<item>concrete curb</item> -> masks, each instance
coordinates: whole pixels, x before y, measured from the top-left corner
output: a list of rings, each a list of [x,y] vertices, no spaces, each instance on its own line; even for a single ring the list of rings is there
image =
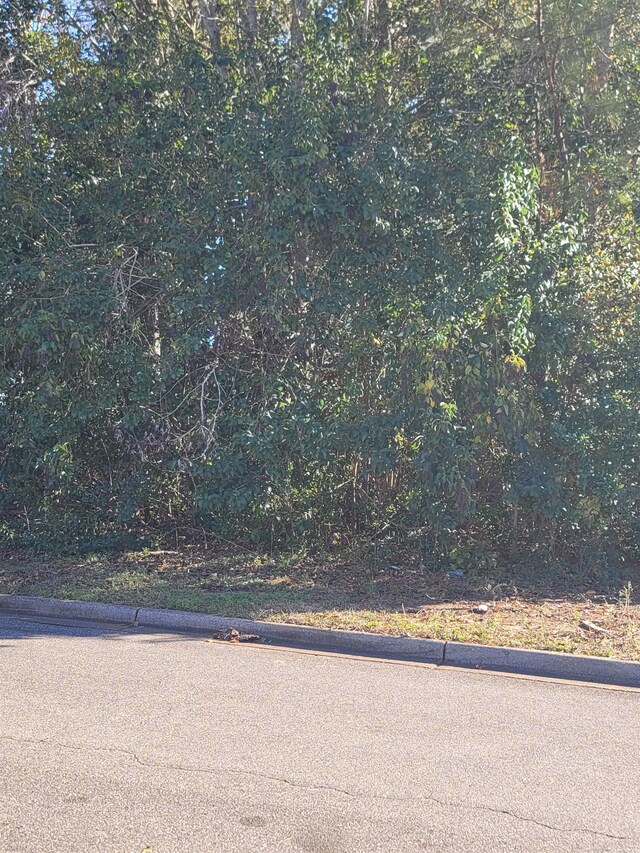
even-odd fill
[[[443,663],[450,666],[498,671],[505,671],[544,677],[595,682],[640,688],[640,663],[588,656],[533,650],[486,646],[447,641]]]
[[[551,652],[478,645],[417,638],[407,638],[257,621],[181,611],[156,609],[11,595],[0,595],[0,613],[43,617],[99,621],[187,633],[192,632],[217,633],[233,627],[242,632],[257,634],[267,642],[278,645],[338,653],[428,663],[447,666],[524,674],[549,678],[585,681],[640,688],[640,663]]]
[[[134,624],[137,608],[124,605],[113,605],[89,602],[64,600],[2,594],[0,598],[0,613],[18,613],[43,617],[70,619],[79,619],[117,623],[123,623]]]
[[[223,631],[233,627],[242,632],[257,634],[268,642],[275,644],[347,654],[372,656],[420,662],[443,663],[445,642],[436,640],[405,638],[338,630],[332,630],[278,623],[265,622],[176,611],[141,608],[138,613],[137,624],[141,627],[214,632]]]

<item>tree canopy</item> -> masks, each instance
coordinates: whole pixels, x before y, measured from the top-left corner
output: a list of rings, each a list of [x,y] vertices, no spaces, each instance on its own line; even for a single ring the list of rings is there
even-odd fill
[[[632,559],[640,545],[640,242],[640,23],[631,0],[451,0],[285,0],[0,0],[0,350],[0,534],[6,541],[83,540],[203,528],[226,538],[277,546],[298,541],[326,546],[361,536],[381,544],[410,543],[431,559],[469,563],[554,555],[585,562],[597,553]]]

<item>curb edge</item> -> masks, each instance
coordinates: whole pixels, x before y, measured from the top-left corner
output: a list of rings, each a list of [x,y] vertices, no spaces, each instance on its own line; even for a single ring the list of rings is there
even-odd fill
[[[0,593],[0,614],[72,619],[82,619],[181,632],[219,632],[233,627],[247,633],[257,633],[269,643],[312,650],[434,664],[462,668],[523,674],[551,678],[592,682],[640,688],[640,663],[629,661],[536,650],[479,645],[421,638],[398,637],[341,630],[325,629],[274,622],[267,622],[182,611],[13,595]]]

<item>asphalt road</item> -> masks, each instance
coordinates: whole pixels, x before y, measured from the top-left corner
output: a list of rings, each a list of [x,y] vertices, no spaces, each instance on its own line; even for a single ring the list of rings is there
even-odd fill
[[[384,853],[420,851],[533,852],[640,851],[640,691],[583,686],[409,664],[372,661],[209,641],[204,638],[63,626],[0,617],[0,853],[230,853],[237,851]]]

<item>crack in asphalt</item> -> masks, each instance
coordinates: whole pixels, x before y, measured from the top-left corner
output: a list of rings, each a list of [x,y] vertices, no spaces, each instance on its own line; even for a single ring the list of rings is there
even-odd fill
[[[432,802],[445,808],[466,809],[501,814],[522,822],[530,823],[555,832],[585,834],[625,841],[631,840],[632,836],[622,836],[588,828],[567,828],[546,823],[535,818],[524,816],[506,809],[500,809],[485,805],[480,805],[444,800],[432,795],[409,797],[379,794],[366,791],[352,791],[331,785],[301,782],[261,771],[238,768],[211,768],[191,767],[169,763],[143,760],[136,752],[124,748],[69,744],[47,739],[22,738],[9,735],[0,735],[0,740],[37,745],[44,745],[81,752],[88,750],[126,755],[139,765],[148,768],[157,768],[182,772],[212,775],[228,774],[254,777],[284,784],[294,788],[310,790],[324,790],[341,794],[354,799],[374,799],[398,802]]]

